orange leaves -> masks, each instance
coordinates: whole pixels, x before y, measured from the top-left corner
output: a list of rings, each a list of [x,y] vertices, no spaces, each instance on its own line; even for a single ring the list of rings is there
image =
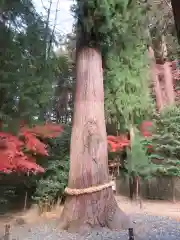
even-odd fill
[[[15,136],[9,136],[5,137],[3,133],[0,133],[0,171],[7,173],[13,171],[28,171],[39,172],[43,172],[44,170],[40,167],[27,156],[23,153],[22,149],[24,145],[23,142],[19,141],[19,139]],[[1,137],[3,134],[3,138]]]
[[[17,147],[21,147],[23,144],[23,142],[19,140],[16,136],[11,135],[10,133],[0,132],[0,149],[3,145],[5,147],[10,144],[12,143]]]
[[[19,136],[20,137],[14,136],[9,133],[0,132],[0,171],[6,172],[17,171],[23,171],[44,172],[44,169],[35,163],[35,158],[32,156],[37,154],[44,155],[48,155],[47,149],[45,144],[38,139],[38,137],[45,138],[50,138],[58,136],[63,130],[61,126],[54,124],[46,124],[42,126],[36,126],[32,128],[23,127],[20,129]],[[23,152],[23,148],[29,150],[32,154],[27,155]],[[21,136],[22,140],[19,139]]]
[[[130,140],[128,140],[127,136],[122,134],[123,135],[117,136],[108,136],[107,139],[109,150],[111,152],[121,151],[126,147],[130,146]],[[152,134],[152,125],[153,125],[151,121],[143,121],[141,125],[140,126],[140,130],[141,134],[145,137],[150,137]],[[147,145],[148,149],[151,149],[152,147],[151,145]]]
[[[17,137],[12,135],[8,133],[2,133],[1,131],[0,136],[0,169],[1,171],[5,171],[7,167],[7,170],[11,170],[17,167],[16,166],[14,159],[16,159],[19,155],[20,157],[24,156],[23,152],[21,150],[22,145],[23,147],[23,142],[20,141]]]
[[[47,150],[46,149],[46,145],[38,139],[37,139],[36,135],[31,133],[25,132],[24,131],[23,135],[26,149],[35,153],[35,154],[39,154],[47,156],[48,154]]]
[[[32,162],[33,158],[29,158],[25,156],[25,158],[21,158],[21,160],[19,157],[16,161],[16,166],[18,166],[17,170],[19,170],[25,172],[30,171],[34,172],[43,173],[44,171],[44,169],[40,166],[37,164],[36,163],[34,158],[34,162],[33,160]]]
[[[41,126],[35,126],[31,128],[26,127],[22,127],[20,130],[20,131],[19,135],[24,137],[25,145],[28,150],[32,151],[37,154],[46,155],[47,157],[48,153],[46,149],[46,145],[37,138],[37,137],[46,138],[50,138],[57,137],[63,130],[62,126],[61,126],[54,124],[45,124]]]
[[[128,137],[124,135],[119,135],[121,136],[108,136],[107,139],[109,148],[110,146],[110,150],[111,152],[115,152],[121,150],[122,150],[126,147],[130,145],[130,141],[126,138]]]
[[[28,133],[33,134],[35,134],[37,136],[46,138],[50,138],[57,137],[63,130],[62,126],[56,124],[46,123],[46,124],[39,126],[35,126],[31,128],[26,127],[22,127],[20,130],[20,134]]]

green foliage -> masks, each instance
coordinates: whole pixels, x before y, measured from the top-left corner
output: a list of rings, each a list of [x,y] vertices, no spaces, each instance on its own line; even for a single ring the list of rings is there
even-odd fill
[[[134,52],[128,53],[128,51],[121,52],[119,56],[113,54],[109,56],[108,63],[108,68],[106,72],[105,81],[105,101],[106,113],[109,118],[115,118],[119,122],[127,128],[128,128],[131,123],[135,124],[139,124],[143,120],[147,118],[148,114],[150,114],[153,108],[152,106],[152,101],[150,95],[149,86],[148,71],[146,63],[148,61],[145,57],[143,47],[137,47]]]
[[[100,47],[103,53],[106,53],[108,49],[116,47],[118,44],[119,50],[122,46],[124,50],[126,42],[131,43],[132,41],[132,35],[136,36],[141,26],[137,20],[137,16],[142,16],[144,9],[140,8],[138,3],[130,0],[129,1],[123,0],[102,0],[98,1],[92,0],[84,0],[86,1],[77,0],[77,4],[73,8],[74,13],[77,20],[77,35],[79,39],[81,46],[85,46]],[[132,34],[128,35],[130,27],[132,31],[133,30]],[[135,7],[136,11],[132,11]],[[131,28],[133,25],[133,29]]]
[[[105,96],[106,118],[108,122],[118,123],[118,128],[129,128],[129,124],[137,124],[149,114],[153,108],[151,105],[151,99],[149,95],[148,63],[145,52],[147,51],[147,41],[148,35],[147,33],[146,6],[139,1],[113,0],[102,0],[99,2],[92,0],[84,1],[78,0],[73,10],[77,21],[77,34],[79,47],[88,46],[97,48],[101,50],[105,72]]]
[[[143,143],[144,139],[137,130],[134,137],[134,138],[131,143],[131,149],[128,149],[127,152],[127,156],[126,167],[128,171],[128,175],[131,176],[139,176],[145,178],[149,178],[156,169],[157,168],[155,164],[152,163],[147,153],[147,148],[144,147]]]
[[[38,204],[42,206],[47,204],[52,207],[57,201],[59,199],[63,197],[63,193],[68,181],[69,163],[70,142],[71,132],[71,128],[69,127],[65,127],[63,134],[57,138],[49,140],[48,139],[49,149],[49,155],[48,159],[44,163],[44,167],[46,167],[46,171],[41,179],[37,182],[37,186],[35,194],[34,199]]]
[[[49,162],[49,166],[47,167],[47,171],[44,177],[37,182],[36,192],[35,193],[33,198],[38,204],[42,209],[41,211],[45,210],[44,207],[48,206],[49,210],[50,209],[59,201],[57,200],[62,200],[62,199],[64,195],[64,190],[67,185],[69,168],[69,156],[65,155],[67,156],[63,156],[63,159],[59,157],[59,158],[60,159]]]
[[[54,78],[55,70],[53,66],[55,60],[53,56],[52,45],[55,42],[53,33],[48,26],[49,23],[41,18],[36,12],[31,0],[25,1],[15,0],[17,1],[1,1],[0,6],[3,14],[0,31],[0,60],[1,64],[0,77],[0,93],[1,97],[0,102],[0,118],[4,120],[8,120],[22,119],[28,122],[32,120],[35,116],[44,120],[45,111],[49,105],[50,99],[53,93],[52,82]]]
[[[148,64],[148,59],[146,54],[147,50],[146,26],[145,22],[144,7],[133,2],[132,5],[128,5],[125,11],[120,11],[117,15],[116,21],[121,24],[121,28],[116,33],[118,37],[115,42],[117,44],[110,49],[106,56],[105,67],[105,102],[106,116],[108,122],[112,120],[118,122],[120,130],[129,129],[129,125],[131,124],[135,125],[146,119],[151,113],[153,109],[152,99],[150,95],[150,90],[149,86],[150,84]]]
[[[34,188],[36,185],[35,179],[35,175],[31,173],[28,177],[27,174],[13,172],[9,174],[0,173],[0,177],[1,181],[0,190],[0,204],[1,202],[0,209],[0,214],[4,214],[8,212],[9,211],[18,210],[16,209],[21,210],[23,209],[25,205],[25,200],[27,209],[30,205],[32,201],[31,200],[31,195],[34,190]],[[25,199],[25,196],[27,192],[27,199]]]
[[[72,96],[74,89],[74,73],[75,63],[73,59],[73,50],[71,44],[72,39],[66,39],[65,44],[66,49],[59,49],[56,54],[57,54],[57,59],[56,64],[57,74],[56,78],[57,84],[55,89],[54,96],[52,104],[52,109],[57,122],[64,123],[66,124],[70,122],[72,118],[73,104],[73,98],[70,97]]]
[[[180,162],[179,158],[180,154],[180,109],[179,107],[175,107],[173,108],[169,108],[165,109],[162,113],[157,115],[155,119],[156,128],[154,129],[154,133],[151,140],[152,143],[151,143],[156,155],[151,155],[152,160],[153,158],[160,159],[159,162],[160,164],[158,168],[157,174],[163,175],[174,176],[180,176]]]

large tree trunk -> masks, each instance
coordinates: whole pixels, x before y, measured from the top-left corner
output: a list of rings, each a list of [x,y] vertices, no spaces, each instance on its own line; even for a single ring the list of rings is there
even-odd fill
[[[68,188],[73,189],[84,189],[89,187],[102,185],[110,181],[108,174],[107,140],[105,123],[104,108],[103,72],[102,67],[102,61],[100,53],[94,49],[90,48],[85,48],[78,52],[76,70],[77,71],[75,104],[71,142],[70,165]],[[70,231],[80,231],[86,229],[85,227],[94,227],[98,226],[103,227],[107,227],[111,229],[115,229],[130,228],[130,222],[128,218],[118,207],[113,194],[112,188],[111,186],[99,191],[87,194],[75,195],[74,196],[68,195],[66,199],[64,209],[61,218],[61,222],[64,228]]]

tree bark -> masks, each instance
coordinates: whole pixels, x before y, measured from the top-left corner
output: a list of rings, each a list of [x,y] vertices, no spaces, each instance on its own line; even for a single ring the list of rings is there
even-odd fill
[[[130,200],[133,201],[134,192],[134,188],[133,179],[130,175],[129,177],[129,188]]]
[[[162,91],[159,79],[156,68],[156,63],[154,55],[154,50],[150,47],[149,46],[149,50],[148,52],[150,60],[151,65],[150,66],[151,75],[156,98],[156,103],[158,111],[161,111],[163,109],[164,105],[163,97],[162,95]]]
[[[173,105],[175,102],[175,94],[173,86],[173,80],[171,68],[168,62],[165,62],[163,66],[164,70],[164,79],[166,92],[167,98],[167,103],[168,107],[169,105]]]
[[[177,36],[179,44],[180,44],[180,16],[179,12],[180,6],[180,1],[175,0],[171,0],[171,3],[173,12],[175,25],[177,33]]]
[[[176,203],[176,195],[175,182],[175,177],[171,177],[172,193],[172,197],[173,203]]]
[[[97,186],[106,183],[110,181],[108,174],[107,138],[105,122],[104,109],[103,71],[101,54],[93,48],[86,48],[79,50],[77,55],[76,76],[76,90],[73,125],[71,141],[70,164],[70,169],[68,187],[78,189],[87,188],[93,186]],[[119,209],[113,194],[112,188],[110,187],[98,192],[76,196],[67,196],[61,218],[62,227],[72,232],[81,232],[81,230],[89,229],[89,227],[107,227],[114,230],[118,230],[124,228],[129,228],[131,224],[128,217]]]

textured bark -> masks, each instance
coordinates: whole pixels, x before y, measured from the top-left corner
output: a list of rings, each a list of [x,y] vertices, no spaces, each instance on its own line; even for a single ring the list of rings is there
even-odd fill
[[[175,94],[173,86],[173,78],[171,68],[168,62],[165,62],[163,66],[164,70],[164,76],[165,88],[167,99],[167,105],[173,105],[175,102]]]
[[[104,110],[104,101],[103,78],[102,61],[100,53],[91,48],[85,48],[81,50],[77,56],[77,62],[76,69],[77,73],[76,80],[76,90],[74,116],[71,142],[70,165],[68,188],[87,188],[91,186],[95,186],[109,182],[108,169],[107,144]],[[110,188],[90,194],[86,194],[78,196],[67,196],[63,212],[61,218],[62,227],[71,231],[76,231],[80,232],[86,230],[90,227],[108,227],[111,229],[116,229],[129,228],[131,224],[128,218],[118,207],[113,194],[112,188]]]
[[[137,186],[136,181],[137,183],[136,178],[136,177],[133,173],[133,176],[131,171],[131,177],[130,175],[132,187],[131,192],[132,190],[131,195],[132,198],[130,199],[132,200],[136,199],[136,188]],[[129,129],[131,130],[129,131],[130,137],[131,147],[132,149],[132,144],[134,140],[135,134],[134,130],[133,125],[130,125]]]
[[[150,46],[149,49],[149,57],[151,61],[151,65],[150,68],[152,80],[155,94],[156,98],[156,104],[158,111],[161,111],[162,110],[164,106],[163,97],[162,91],[159,79],[157,72],[156,65],[155,57],[154,56],[154,52],[152,48]]]
[[[129,196],[131,201],[133,201],[134,192],[134,188],[133,179],[132,177],[129,177],[129,193],[130,195]]]
[[[179,44],[180,44],[180,1],[178,0],[171,0],[171,3],[173,12],[175,25],[177,33],[177,36]]]

